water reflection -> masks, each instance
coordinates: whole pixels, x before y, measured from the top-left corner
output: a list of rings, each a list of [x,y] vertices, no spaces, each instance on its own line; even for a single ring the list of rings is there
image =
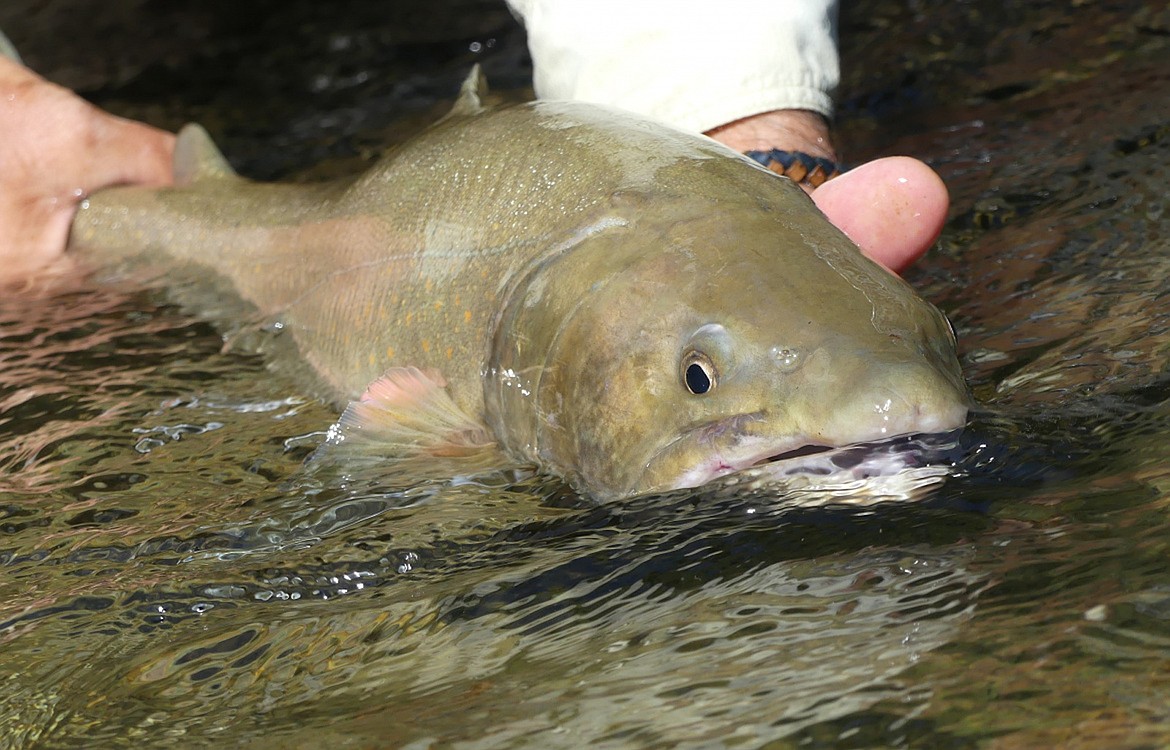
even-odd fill
[[[669,743],[734,735],[765,740],[903,692],[896,675],[945,641],[969,614],[985,580],[965,568],[972,548],[960,539],[981,525],[965,515],[931,544],[919,543],[924,518],[895,505],[861,514],[852,508],[791,508],[782,501],[765,511],[730,492],[642,499],[618,509],[499,501],[502,493],[452,488],[402,513],[371,514],[358,526],[336,527],[313,544],[303,532],[299,544],[257,545],[241,555],[186,555],[160,580],[117,581],[132,596],[74,596],[65,607],[40,609],[36,619],[16,617],[7,626],[20,632],[27,677],[51,685],[61,657],[118,664],[60,687],[60,700],[87,703],[86,736],[114,744],[129,725],[142,740],[226,730],[236,739],[280,733],[291,705],[319,718],[322,705],[381,705],[375,716],[358,715],[342,732],[371,741],[393,726],[401,739],[431,737],[443,744],[524,743],[530,733],[556,729],[537,744],[573,747],[590,740]],[[469,726],[457,719],[470,702],[488,723]],[[54,644],[51,663],[28,659],[36,643]],[[138,554],[136,569],[167,563],[159,556]],[[470,526],[459,510],[491,518]]]

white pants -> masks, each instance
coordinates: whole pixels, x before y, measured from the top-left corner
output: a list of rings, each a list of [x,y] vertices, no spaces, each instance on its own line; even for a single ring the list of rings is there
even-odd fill
[[[805,109],[831,115],[831,95],[840,78],[836,41],[836,0],[507,0],[526,26],[535,69],[534,84],[539,98],[584,100],[612,105],[647,115],[687,130],[701,132],[753,114],[776,109]]]

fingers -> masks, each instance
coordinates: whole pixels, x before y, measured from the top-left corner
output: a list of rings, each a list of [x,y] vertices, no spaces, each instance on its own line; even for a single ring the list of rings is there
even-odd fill
[[[904,270],[929,249],[941,231],[949,205],[949,196],[940,178],[923,162],[907,157],[889,157],[864,164],[814,189],[802,183],[820,209],[872,259],[896,273]],[[833,157],[827,122],[817,113],[798,110],[778,110],[748,117],[710,131],[706,134],[740,152],[776,148],[801,151],[816,156]]]
[[[0,56],[0,283],[19,281],[63,257],[71,223],[79,203],[88,194],[113,185],[135,183],[162,185],[170,183],[174,135],[108,114],[9,59]]]
[[[90,112],[93,147],[89,152],[91,164],[88,174],[84,175],[82,188],[87,193],[118,184],[168,185],[172,183],[172,163],[175,139],[173,134],[141,123],[113,116],[94,108]]]
[[[864,164],[824,184],[812,193],[813,200],[825,215],[860,247],[867,256],[894,272],[901,272],[929,250],[941,232],[949,205],[949,195],[940,177],[923,162],[907,157],[887,157]]]

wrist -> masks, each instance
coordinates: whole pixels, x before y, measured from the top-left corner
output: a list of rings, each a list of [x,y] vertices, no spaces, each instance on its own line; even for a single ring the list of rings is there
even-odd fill
[[[821,114],[806,110],[774,110],[743,118],[707,131],[706,135],[740,152],[777,150],[803,153],[813,157],[836,161],[836,154],[830,138],[828,122]]]

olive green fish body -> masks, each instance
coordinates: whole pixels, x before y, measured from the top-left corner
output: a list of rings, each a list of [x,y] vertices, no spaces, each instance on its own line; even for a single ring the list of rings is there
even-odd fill
[[[803,192],[712,142],[631,115],[583,103],[540,102],[480,113],[472,102],[350,181],[320,186],[261,185],[233,176],[200,130],[183,134],[176,159],[179,185],[168,189],[116,188],[93,195],[74,223],[74,249],[95,266],[176,268],[230,290],[291,338],[336,401],[356,398],[377,378],[409,367],[440,374],[455,406],[483,425],[512,457],[538,463],[601,498],[695,484],[807,444],[840,445],[962,426],[968,404],[946,319],[901,281],[869,261],[815,209]]]

